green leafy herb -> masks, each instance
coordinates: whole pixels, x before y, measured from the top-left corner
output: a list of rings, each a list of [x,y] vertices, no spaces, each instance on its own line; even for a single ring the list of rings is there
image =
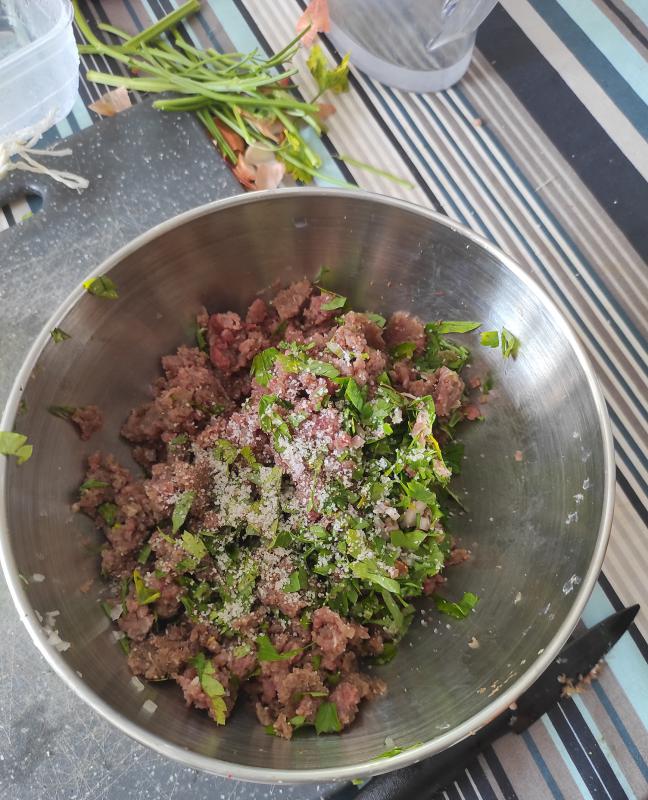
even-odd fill
[[[376,656],[372,657],[371,662],[378,665],[383,665],[391,662],[396,655],[398,650],[397,645],[393,642],[385,642],[381,653]]]
[[[130,652],[130,641],[126,635],[118,640],[119,645],[125,655],[128,656]]]
[[[98,506],[97,511],[107,524],[111,527],[115,525],[118,508],[113,502],[105,502]]]
[[[482,393],[486,395],[491,391],[494,385],[494,379],[491,373],[489,372],[486,377],[482,384]]]
[[[346,383],[345,393],[345,397],[358,411],[362,411],[364,404],[364,398],[359,386],[353,378],[349,378]]]
[[[153,590],[146,586],[146,585],[138,568],[133,571],[133,578],[137,602],[141,605],[149,604],[156,601],[160,596],[160,591],[156,590]]]
[[[382,315],[375,313],[365,312],[364,315],[371,321],[379,327],[382,328],[386,325],[386,319]]]
[[[244,643],[237,646],[233,649],[232,653],[235,658],[241,658],[247,655],[251,652],[251,647],[248,643]]]
[[[83,282],[83,286],[88,293],[101,298],[114,300],[118,298],[118,292],[115,283],[107,276],[94,277]]]
[[[412,749],[416,748],[422,744],[420,741],[406,747],[402,747],[396,746],[373,758],[372,760],[377,760],[390,758]]]
[[[270,347],[260,352],[253,358],[251,366],[251,375],[261,386],[267,386],[272,376],[272,369],[279,352],[276,348]]]
[[[434,599],[437,609],[441,612],[458,619],[464,619],[477,604],[479,600],[478,596],[471,592],[465,592],[460,602],[453,602],[441,597],[435,595]]]
[[[88,479],[81,484],[79,488],[80,491],[85,491],[90,489],[101,488],[106,488],[111,485],[107,482],[93,479]]]
[[[20,465],[27,461],[31,456],[33,451],[33,446],[27,443],[27,436],[18,433],[5,431],[0,431],[0,454],[7,456],[12,456],[17,458],[17,463]]]
[[[195,334],[197,347],[203,352],[207,353],[209,350],[207,341],[206,336],[207,328],[202,327],[196,322]]]
[[[460,442],[453,441],[448,443],[443,450],[443,459],[445,463],[452,471],[453,475],[459,475],[461,472],[464,453],[464,445]]]
[[[497,330],[493,330],[491,331],[485,331],[480,334],[480,341],[481,345],[493,348],[499,347],[499,334]]]
[[[207,549],[201,539],[197,536],[189,532],[184,532],[182,535],[182,545],[184,550],[199,561],[207,555]]]
[[[322,702],[318,709],[315,720],[315,728],[317,734],[339,732],[342,728],[335,703],[331,702]]]
[[[194,658],[190,659],[190,663],[195,667],[200,683],[202,689],[210,699],[216,723],[220,725],[224,725],[226,721],[227,708],[223,697],[225,693],[225,687],[214,677],[215,669],[211,660],[205,657],[204,653],[200,652]]]
[[[319,45],[314,45],[311,49],[307,63],[309,70],[315,79],[319,88],[320,94],[328,90],[331,90],[336,93],[340,93],[348,91],[349,54],[346,54],[338,66],[330,68],[324,53]]]
[[[279,653],[274,646],[269,638],[266,634],[261,634],[256,638],[257,652],[257,658],[260,662],[269,661],[276,661],[287,660],[302,652],[303,648],[296,648],[285,652]]]
[[[305,569],[302,566],[301,568],[292,572],[283,588],[283,591],[290,593],[299,591],[308,587],[308,575]]]
[[[344,307],[347,302],[347,298],[343,296],[331,293],[326,293],[331,295],[329,300],[321,306],[322,310],[329,311],[336,310]]]
[[[416,351],[416,344],[413,342],[403,342],[394,347],[392,353],[393,359],[411,359]]]
[[[169,442],[169,446],[177,446],[185,444],[189,441],[189,437],[186,433],[182,433],[172,438]]]
[[[174,507],[172,515],[172,532],[175,534],[183,525],[192,506],[195,497],[195,493],[191,491],[186,491],[181,494]]]
[[[505,328],[502,328],[501,337],[501,348],[504,359],[511,357],[516,358],[519,350],[520,342],[518,338]]]
[[[481,326],[481,322],[471,321],[441,321],[438,325],[438,331],[440,334],[455,333],[465,333],[473,331]]]
[[[289,719],[290,724],[294,729],[298,729],[304,725],[306,720],[305,716],[301,715],[296,715]]]
[[[138,563],[144,565],[147,561],[152,551],[151,545],[147,543],[140,551],[137,559]]]
[[[53,406],[48,406],[49,413],[57,417],[64,419],[69,420],[76,411],[76,407],[66,406]]]
[[[55,327],[54,329],[50,331],[50,335],[52,339],[55,343],[59,343],[63,341],[71,338],[72,337],[59,327]]]

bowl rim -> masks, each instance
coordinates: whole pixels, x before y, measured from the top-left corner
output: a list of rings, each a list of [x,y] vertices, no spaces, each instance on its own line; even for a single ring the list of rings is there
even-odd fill
[[[103,261],[87,275],[88,279],[105,274],[128,256],[155,239],[193,220],[227,208],[293,197],[328,196],[379,204],[412,213],[450,229],[482,247],[525,284],[552,316],[570,345],[585,375],[596,409],[602,440],[604,463],[604,488],[603,505],[594,553],[567,616],[553,638],[523,674],[476,715],[432,740],[383,761],[363,761],[351,766],[301,769],[280,769],[242,765],[194,752],[159,737],[124,716],[89,688],[58,651],[49,644],[20,580],[11,545],[6,506],[6,458],[0,459],[0,561],[14,605],[33,642],[51,667],[77,695],[114,726],[138,742],[184,765],[229,778],[266,783],[300,783],[341,781],[364,778],[405,767],[444,750],[472,734],[500,714],[537,680],[557,655],[576,625],[601,570],[611,528],[616,480],[612,431],[603,394],[585,350],[557,305],[543,288],[510,257],[484,237],[446,216],[410,202],[360,190],[297,187],[261,191],[210,202],[175,216],[141,234]],[[80,283],[58,307],[32,345],[12,386],[0,424],[0,430],[13,430],[23,387],[49,339],[49,333],[86,292]]]

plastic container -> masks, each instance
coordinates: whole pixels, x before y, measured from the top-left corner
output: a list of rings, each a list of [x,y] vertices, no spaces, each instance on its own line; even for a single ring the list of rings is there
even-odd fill
[[[466,72],[472,56],[477,28],[496,4],[496,0],[384,0],[329,0],[331,23],[331,38],[341,52],[350,52],[353,64],[372,77],[390,86],[416,92],[440,91],[457,82]]]
[[[51,118],[51,126],[64,118],[72,108],[77,95],[79,75],[79,58],[72,28],[73,10],[68,0],[0,0],[0,143],[10,138],[19,131],[36,126]]]

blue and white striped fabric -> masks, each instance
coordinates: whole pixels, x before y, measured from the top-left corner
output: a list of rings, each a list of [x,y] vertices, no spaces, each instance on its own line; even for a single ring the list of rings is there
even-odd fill
[[[383,86],[354,71],[351,92],[336,99],[337,110],[322,148],[327,173],[374,191],[434,207],[491,239],[511,255],[544,285],[579,335],[599,375],[610,409],[617,449],[617,500],[612,537],[602,576],[583,617],[588,626],[625,604],[645,603],[636,625],[611,654],[607,668],[591,691],[564,702],[521,737],[510,736],[488,749],[445,794],[448,799],[637,798],[648,798],[648,472],[648,363],[645,355],[648,300],[648,0],[504,0],[480,28],[474,60],[466,77],[445,93],[414,96]],[[187,31],[199,45],[244,51],[257,47],[276,51],[291,38],[305,0],[203,0],[203,9]],[[135,31],[178,5],[170,0],[106,0],[84,5],[88,18]],[[79,99],[71,115],[49,135],[62,137],[96,122],[85,107],[102,91],[82,79]],[[343,152],[386,169],[412,183],[411,189],[331,158]],[[85,57],[85,69],[115,70],[101,57]],[[332,64],[341,58],[326,38],[322,42]],[[300,85],[314,87],[301,58]],[[13,208],[16,220],[29,208]]]

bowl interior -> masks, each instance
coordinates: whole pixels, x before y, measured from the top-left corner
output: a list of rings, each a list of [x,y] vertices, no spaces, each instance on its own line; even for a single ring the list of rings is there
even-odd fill
[[[265,769],[294,771],[321,770],[371,770],[370,761],[388,748],[384,740],[405,747],[422,741],[439,744],[490,706],[543,660],[542,654],[566,636],[600,561],[605,536],[607,447],[600,420],[601,401],[560,317],[534,289],[487,248],[454,230],[448,222],[396,204],[357,195],[298,192],[227,203],[168,228],[119,259],[109,271],[121,295],[113,302],[78,292],[57,322],[72,338],[57,345],[47,338],[23,389],[26,408],[15,424],[34,444],[34,456],[24,466],[6,465],[7,534],[4,545],[22,576],[42,573],[46,580],[23,587],[10,566],[12,586],[41,614],[58,609],[57,628],[71,648],[59,654],[51,647],[50,660],[64,664],[68,679],[134,733],[177,757],[209,756],[214,769],[261,780],[272,776]],[[99,607],[98,538],[88,520],[70,511],[88,453],[105,449],[131,465],[128,448],[118,440],[117,430],[131,408],[148,398],[148,384],[157,376],[160,356],[193,339],[193,317],[202,304],[213,310],[242,310],[258,291],[307,275],[313,277],[324,264],[331,269],[331,287],[348,296],[356,308],[386,313],[403,308],[425,319],[482,319],[487,330],[507,326],[523,343],[515,361],[479,344],[475,334],[463,338],[474,351],[473,376],[492,374],[494,386],[483,409],[485,420],[460,429],[467,457],[455,488],[467,510],[454,510],[447,524],[461,545],[471,548],[472,560],[450,572],[446,595],[456,598],[471,590],[482,598],[475,613],[461,622],[429,611],[429,622],[418,615],[394,662],[378,669],[390,687],[386,697],[366,706],[354,726],[342,736],[298,735],[291,743],[266,735],[243,701],[226,728],[216,727],[204,714],[186,709],[176,685],[153,683],[140,693],[132,686],[124,657]],[[97,403],[105,411],[105,428],[88,443],[80,442],[70,425],[46,413],[47,405],[79,405]],[[141,710],[146,698],[158,704],[154,715]],[[94,579],[89,592],[80,589],[89,578]]]

